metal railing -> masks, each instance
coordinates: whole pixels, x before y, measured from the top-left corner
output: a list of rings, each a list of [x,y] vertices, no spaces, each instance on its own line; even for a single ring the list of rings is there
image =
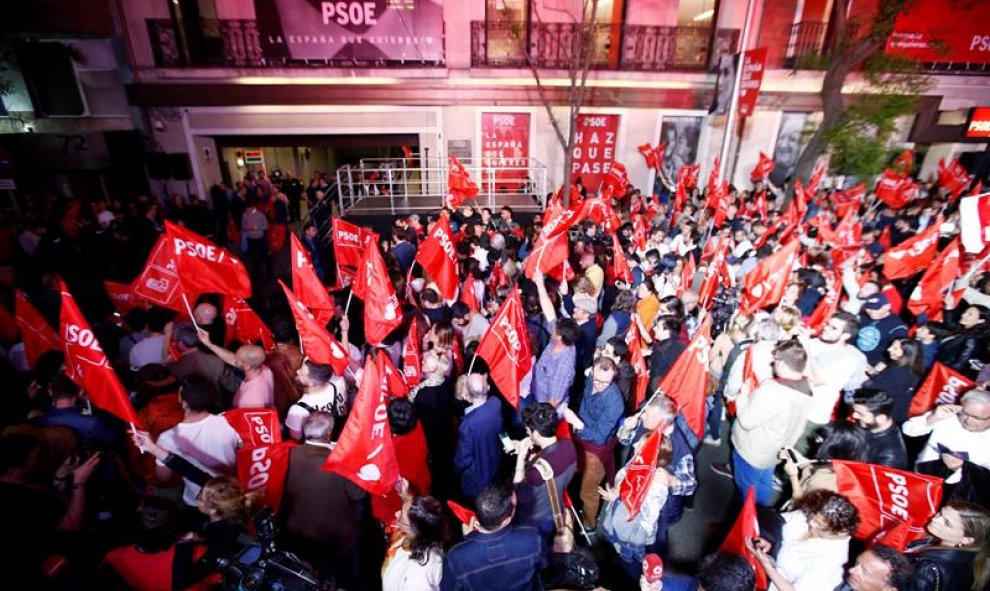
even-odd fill
[[[366,66],[370,67],[381,66],[395,67],[442,66],[445,60],[402,60],[388,59],[366,60],[343,56],[327,59],[296,60],[264,55],[257,20],[235,19],[196,19],[192,20],[146,19],[156,67],[168,68],[195,67],[241,67],[262,68],[271,67]]]
[[[810,56],[822,55],[828,26],[828,22],[801,22],[792,25],[785,58],[785,67],[792,68],[799,65]]]
[[[590,65],[594,69],[614,69],[628,71],[692,71],[712,69],[722,53],[735,53],[740,32],[736,29],[713,29],[709,27],[667,26],[593,24],[583,33],[580,23],[532,23],[527,29],[523,23],[496,21],[472,21],[471,49],[472,67],[527,67],[530,61],[538,68],[565,69],[580,58],[582,41],[589,38],[594,45]],[[609,60],[613,42],[619,45],[616,63]]]
[[[448,184],[449,160],[439,158],[420,158],[416,156],[412,167],[404,158],[386,159],[363,159],[356,165],[344,165],[336,170],[337,195],[341,213],[350,210],[358,204],[372,205],[374,209],[387,209],[392,214],[396,214],[396,199],[402,207],[439,211],[445,204],[449,193]],[[475,202],[481,206],[496,207],[506,198],[534,198],[540,209],[544,209],[549,184],[547,167],[535,159],[527,158],[520,165],[503,165],[488,158],[482,159],[465,158],[460,161],[472,179],[480,188]]]

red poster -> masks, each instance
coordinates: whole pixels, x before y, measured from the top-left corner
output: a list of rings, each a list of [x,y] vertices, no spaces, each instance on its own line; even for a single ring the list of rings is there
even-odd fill
[[[572,161],[572,181],[580,177],[585,188],[592,192],[598,189],[604,175],[608,171],[615,160],[620,116],[613,114],[579,114]]]
[[[920,0],[911,3],[905,11],[898,15],[893,31],[887,41],[886,52],[922,62],[941,62],[983,64],[990,63],[990,2],[955,2],[947,3],[943,0]]]
[[[738,112],[740,116],[747,116],[753,113],[758,97],[767,59],[767,47],[762,47],[746,51],[740,81]]]
[[[496,190],[519,191],[523,189],[529,154],[530,113],[482,113],[482,166],[495,168]],[[484,179],[479,179],[479,184],[483,184]]]

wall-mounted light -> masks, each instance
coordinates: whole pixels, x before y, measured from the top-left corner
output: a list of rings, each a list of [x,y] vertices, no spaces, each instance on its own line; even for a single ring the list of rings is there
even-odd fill
[[[244,155],[243,151],[239,150],[235,152],[236,164],[238,168],[244,168],[245,164]]]

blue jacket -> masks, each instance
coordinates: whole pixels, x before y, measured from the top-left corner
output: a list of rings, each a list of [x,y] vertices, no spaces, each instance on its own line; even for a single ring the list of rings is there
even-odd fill
[[[457,447],[453,465],[461,475],[461,488],[465,496],[473,497],[494,480],[499,467],[503,451],[499,436],[503,429],[500,400],[496,397],[489,397],[485,403],[465,415],[460,423]]]
[[[416,255],[416,247],[407,241],[403,241],[392,247],[392,253],[403,273],[407,273]]]
[[[583,429],[577,432],[577,437],[582,440],[598,446],[604,445],[609,439],[615,436],[619,423],[623,416],[625,404],[618,386],[614,383],[600,393],[592,393],[593,382],[590,378],[586,384],[584,393],[580,405],[578,415],[585,425]]]
[[[541,591],[543,587],[539,572],[547,566],[547,552],[538,530],[529,526],[509,526],[497,532],[491,533],[473,532],[448,552],[444,560],[440,590],[447,591]]]

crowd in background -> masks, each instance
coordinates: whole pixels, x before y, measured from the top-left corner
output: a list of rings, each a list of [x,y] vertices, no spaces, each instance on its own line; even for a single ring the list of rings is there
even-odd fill
[[[394,495],[376,496],[339,474],[321,469],[346,424],[368,354],[361,298],[352,298],[350,277],[340,272],[325,220],[306,217],[301,206],[325,200],[331,184],[319,174],[307,185],[287,174],[273,180],[258,172],[230,187],[214,186],[209,198],[66,203],[50,197],[26,199],[24,223],[1,243],[0,297],[11,315],[15,289],[23,290],[52,327],[58,327],[59,277],[71,287],[142,420],[137,431],[100,409],[66,376],[60,351],[46,352],[30,367],[15,330],[3,325],[4,427],[0,440],[0,505],[10,545],[2,554],[5,574],[37,588],[205,589],[232,575],[222,568],[257,532],[261,502],[238,481],[238,451],[244,439],[228,417],[239,409],[274,408],[283,437],[300,443],[290,451],[276,541],[342,590],[453,590],[571,588],[596,577],[608,589],[753,590],[759,569],[775,590],[929,591],[990,589],[990,348],[990,278],[976,259],[941,302],[941,321],[913,314],[907,304],[925,268],[891,281],[884,273],[884,253],[938,224],[940,250],[959,232],[958,202],[937,184],[927,183],[915,200],[896,210],[868,195],[853,213],[862,231],[856,243],[838,249],[823,237],[840,220],[828,189],[813,193],[789,239],[780,234],[793,200],[758,179],[750,191],[730,187],[718,216],[699,187],[647,196],[632,188],[609,204],[623,223],[614,233],[588,219],[569,230],[569,264],[553,273],[523,271],[543,229],[543,217],[465,205],[443,210],[455,233],[460,280],[479,305],[448,299],[414,259],[436,217],[401,216],[381,236],[380,246],[405,320],[378,348],[400,369],[412,334],[421,359],[417,383],[386,407],[401,474]],[[206,293],[190,303],[190,314],[143,306],[118,314],[101,280],[130,281],[144,266],[168,219],[243,255],[255,289],[249,303],[271,331],[271,343],[233,341],[221,297]],[[943,478],[942,503],[918,538],[901,550],[855,538],[864,509],[839,491],[834,461],[861,462]],[[711,478],[732,478],[736,493],[723,502],[738,508],[751,489],[762,528],[742,551],[717,550],[730,526],[710,534],[712,554],[684,572],[659,574],[652,568],[679,542],[667,533],[690,507],[699,485],[698,449],[704,445],[729,447],[731,462],[713,465]],[[288,305],[273,285],[291,275],[283,257],[296,230],[336,306],[327,328],[346,348],[350,363],[343,372],[305,359]],[[520,295],[532,360],[516,409],[495,386],[476,350],[497,311],[516,289]],[[706,368],[704,433],[692,430],[675,396],[659,387],[707,322],[713,339],[703,343]],[[778,302],[744,314],[739,303],[745,277],[791,240],[799,240],[801,259]],[[913,413],[912,400],[923,381],[943,367],[978,384],[950,403]],[[657,431],[661,434],[654,474],[634,515],[619,497],[634,459]],[[631,282],[616,277],[617,245],[631,269]],[[558,546],[564,528],[577,537],[577,548]],[[447,501],[475,512],[463,525]],[[645,396],[637,394],[637,378],[649,376]],[[571,199],[595,197],[579,186]],[[646,360],[633,359],[631,337]]]

